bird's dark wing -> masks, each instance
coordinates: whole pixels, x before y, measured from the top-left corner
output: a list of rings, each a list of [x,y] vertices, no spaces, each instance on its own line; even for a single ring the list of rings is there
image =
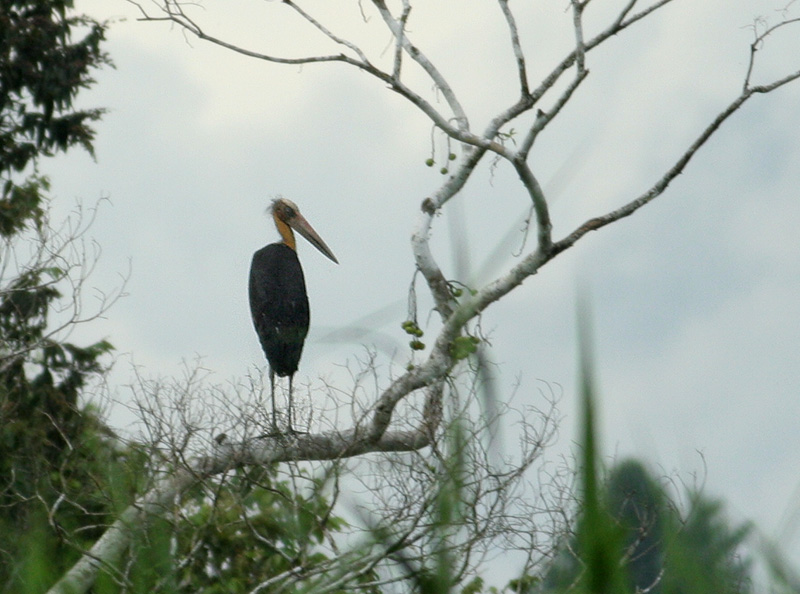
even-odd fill
[[[296,252],[284,243],[268,245],[254,254],[250,270],[249,293],[251,312],[255,328],[271,368],[279,376],[293,375],[297,370],[310,320],[310,313],[303,272]]]

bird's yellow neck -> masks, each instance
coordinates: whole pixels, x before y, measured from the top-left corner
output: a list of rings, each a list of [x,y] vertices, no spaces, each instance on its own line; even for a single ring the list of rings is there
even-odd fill
[[[279,233],[284,243],[292,249],[296,251],[296,243],[294,234],[290,226],[276,216],[273,216],[274,220]]]

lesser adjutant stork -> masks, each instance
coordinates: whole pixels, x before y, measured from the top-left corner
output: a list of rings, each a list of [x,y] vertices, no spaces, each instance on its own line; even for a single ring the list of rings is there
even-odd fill
[[[295,204],[284,198],[278,198],[272,202],[271,212],[282,241],[265,246],[254,253],[251,265],[249,281],[249,298],[253,322],[270,368],[269,374],[271,390],[273,431],[277,431],[277,417],[275,403],[275,375],[289,378],[288,417],[288,430],[292,433],[292,381],[300,360],[310,321],[310,312],[303,271],[297,253],[294,229],[331,260],[338,264],[336,257],[303,216]]]

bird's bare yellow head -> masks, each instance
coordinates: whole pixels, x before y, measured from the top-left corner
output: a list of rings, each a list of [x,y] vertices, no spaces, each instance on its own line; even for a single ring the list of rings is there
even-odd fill
[[[274,200],[272,204],[272,212],[275,223],[284,243],[296,252],[296,244],[293,230],[298,232],[323,254],[334,262],[339,263],[330,249],[300,212],[297,206],[290,200],[281,197]]]
[[[299,208],[291,201],[282,197],[274,200],[271,208],[274,221],[284,243],[294,250],[296,250],[296,243],[293,231],[290,226],[292,222],[299,214]]]

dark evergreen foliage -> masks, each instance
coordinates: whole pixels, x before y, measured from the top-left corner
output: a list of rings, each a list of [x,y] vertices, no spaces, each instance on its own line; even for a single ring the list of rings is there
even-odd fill
[[[109,61],[101,48],[106,26],[86,17],[73,15],[68,0],[1,0],[0,5],[0,242],[0,447],[0,533],[20,538],[3,538],[0,547],[0,591],[21,592],[25,583],[21,576],[35,558],[30,549],[33,539],[37,548],[51,553],[36,573],[42,586],[77,557],[76,545],[83,546],[99,535],[110,517],[116,488],[128,480],[116,464],[110,435],[95,412],[78,400],[91,377],[104,372],[102,357],[112,349],[106,340],[83,347],[57,338],[49,328],[51,312],[61,298],[60,282],[73,262],[43,267],[34,259],[32,265],[15,266],[17,248],[24,252],[48,235],[40,233],[46,225],[48,180],[31,172],[40,159],[79,145],[91,153],[94,130],[89,126],[103,114],[101,109],[79,110],[72,105],[78,91],[92,84],[91,72]]]
[[[689,510],[681,510],[640,461],[627,460],[619,463],[609,472],[604,489],[605,519],[617,526],[623,536],[622,545],[611,548],[617,562],[626,572],[626,593],[646,592],[654,594],[748,594],[752,592],[751,567],[741,548],[749,532],[749,525],[731,526],[723,514],[721,503],[691,492]],[[581,582],[581,575],[591,568],[584,562],[579,541],[563,547],[541,583],[517,591],[530,593],[541,592],[596,591],[575,589]]]

